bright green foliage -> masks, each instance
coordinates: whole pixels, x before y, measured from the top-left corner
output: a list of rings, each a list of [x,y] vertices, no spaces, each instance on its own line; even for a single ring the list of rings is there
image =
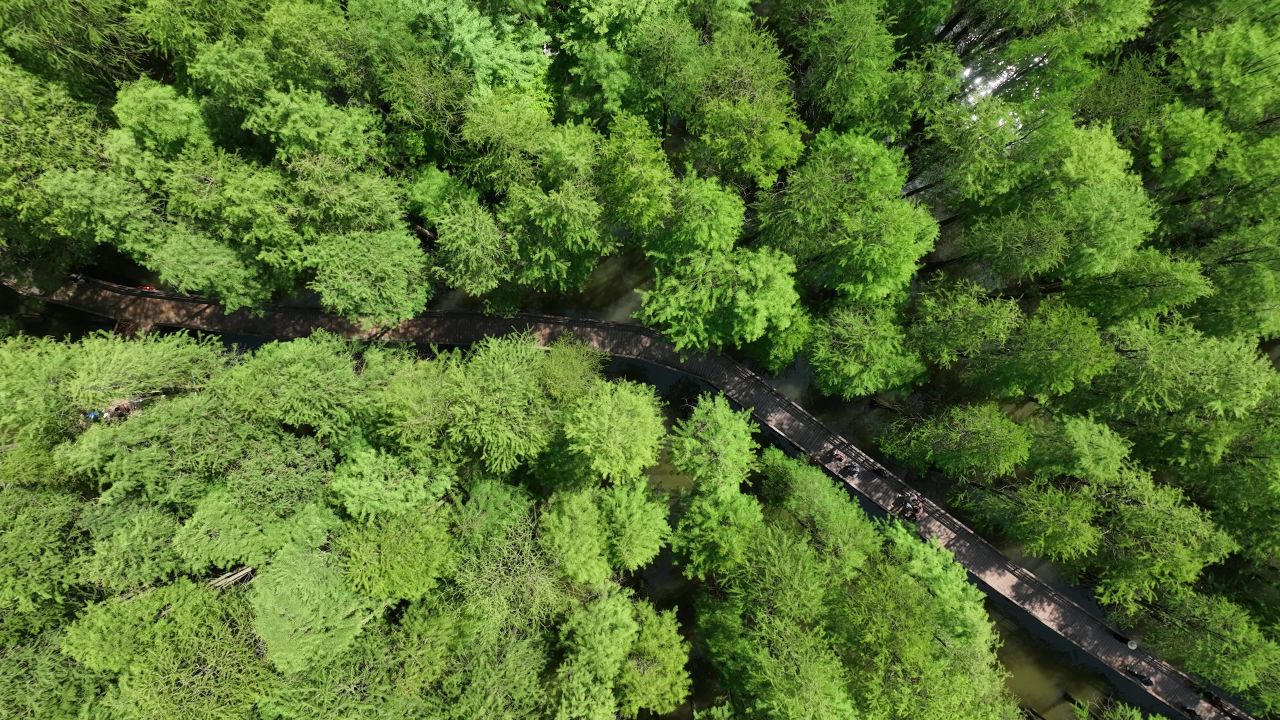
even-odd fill
[[[363,522],[375,518],[412,512],[441,497],[452,485],[451,471],[434,468],[414,468],[407,466],[395,456],[380,451],[364,449],[352,453],[336,468],[331,485],[333,493],[350,515]]]
[[[488,469],[497,472],[506,472],[543,451],[550,442],[554,427],[551,422],[552,412],[541,371],[549,356],[528,340],[517,338],[515,342],[487,338],[475,345],[467,366],[450,365],[442,381],[453,385],[449,392],[447,410],[451,422],[445,429],[450,441],[462,447],[478,451]]]
[[[734,412],[723,396],[701,396],[689,418],[676,423],[672,440],[672,460],[678,470],[694,477],[694,493],[678,524],[672,546],[686,577],[704,579],[713,573],[723,572],[748,562],[748,547],[751,535],[763,522],[762,509],[758,501],[740,491],[740,487],[756,464],[756,445],[752,437],[753,429],[747,412]]]
[[[83,672],[82,666],[59,650],[60,635],[55,632],[31,638],[22,643],[7,643],[0,650],[0,715],[13,718],[49,718],[74,717],[93,705],[104,689],[100,679]]]
[[[1280,645],[1270,638],[1244,608],[1222,597],[1189,592],[1162,595],[1156,607],[1159,617],[1168,619],[1144,638],[1173,661],[1193,672],[1218,679],[1224,688],[1256,702],[1259,707],[1271,710],[1280,699],[1276,692],[1277,682],[1276,669],[1280,662]]]
[[[235,504],[247,514],[261,518],[286,517],[312,502],[324,499],[334,460],[332,451],[313,438],[284,435],[277,438],[255,442],[248,446],[246,454],[225,475],[226,486]]]
[[[556,558],[566,577],[575,582],[594,587],[604,586],[610,580],[611,570],[609,562],[609,528],[596,500],[598,490],[580,490],[560,493],[553,497],[540,518],[539,542],[550,557]]]
[[[659,140],[643,118],[625,113],[614,115],[610,127],[610,132],[601,152],[600,186],[603,204],[613,222],[641,237],[647,237],[656,231],[673,212],[672,191],[675,180]]]
[[[685,667],[690,647],[680,634],[674,611],[657,611],[648,602],[638,602],[632,605],[639,631],[621,670],[616,687],[619,714],[625,717],[635,717],[642,709],[657,714],[673,712],[688,695],[690,688],[690,677]]]
[[[944,368],[952,366],[962,358],[972,357],[993,346],[1002,345],[1016,329],[1022,319],[1017,303],[1011,300],[990,300],[979,285],[966,281],[951,284],[936,282],[919,295],[911,312],[913,317],[909,330],[910,342],[926,360]]]
[[[377,334],[419,313],[433,296],[508,310],[634,302],[624,282],[644,279],[639,317],[685,351],[735,347],[775,373],[792,363],[823,392],[852,399],[892,389],[882,408],[931,408],[934,419],[886,444],[948,474],[959,514],[1052,561],[1178,659],[1266,713],[1278,709],[1274,556],[1280,547],[1279,385],[1259,344],[1280,336],[1280,138],[1274,7],[1252,2],[843,0],[653,2],[508,0],[0,1],[0,270],[25,283],[61,284],[69,270],[125,276],[215,298],[231,311],[302,300]],[[529,335],[431,355],[320,336],[236,354],[170,334],[125,341],[91,336],[78,346],[20,337],[0,345],[0,492],[5,506],[0,715],[112,717],[428,718],[622,716],[667,711],[687,694],[675,621],[617,590],[647,588],[645,570],[668,541],[686,574],[709,582],[694,630],[723,676],[721,717],[1004,718],[1010,711],[991,666],[991,635],[953,567],[900,530],[870,531],[835,484],[772,453],[758,464],[749,423],[722,399],[677,425],[672,456],[695,488],[673,504],[643,482],[664,435],[651,393],[600,379],[601,355],[568,342],[538,350]],[[291,563],[310,597],[342,597],[362,608],[341,618],[292,616],[279,579]],[[1198,617],[1228,629],[1230,652],[1196,644]],[[250,628],[271,625],[267,654],[296,666],[283,683]],[[23,305],[0,329],[52,332]],[[325,658],[301,662],[312,642]]]
[[[749,718],[898,717],[899,708],[910,706],[913,717],[1014,718],[1018,712],[1007,696],[994,660],[995,636],[976,589],[969,585],[963,571],[942,548],[919,543],[906,528],[894,525],[878,530],[854,509],[852,515],[835,509],[845,504],[842,489],[819,473],[773,452],[766,457],[767,493],[771,499],[770,521],[744,530],[743,537],[753,562],[716,568],[719,591],[700,605],[699,629],[726,684]]]
[[[565,421],[564,431],[571,451],[583,457],[593,473],[601,477],[615,481],[637,477],[647,468],[657,462],[660,443],[666,433],[659,405],[651,387],[629,382],[603,383],[598,384],[576,402]]]
[[[324,96],[315,92],[295,90],[287,93],[269,90],[261,104],[251,109],[244,122],[245,129],[270,139],[276,150],[277,157],[284,162],[311,154],[316,154],[345,161],[357,167],[375,157],[379,143],[376,135],[377,117],[363,107],[341,108],[330,105]]]
[[[816,323],[810,343],[809,358],[814,368],[816,385],[823,393],[850,399],[910,384],[924,371],[923,363],[909,346],[903,329],[896,323],[897,311],[893,306],[881,304],[843,304],[832,311],[829,317]]]
[[[1142,243],[1155,227],[1153,204],[1144,191],[1140,177],[1131,171],[1132,158],[1118,143],[1108,127],[1083,128],[1050,123],[1048,127],[1041,129],[1029,145],[1024,160],[1045,180],[1035,183],[1044,204],[1037,211],[1049,214],[1069,241],[1061,273],[1070,278],[1112,272]]]
[[[1230,138],[1222,124],[1215,116],[1207,114],[1203,108],[1189,108],[1176,103],[1165,108],[1158,125],[1150,123],[1146,129],[1149,149],[1148,160],[1156,177],[1167,186],[1182,186],[1202,176],[1210,167],[1225,148]]]
[[[307,434],[312,433],[323,439],[337,438],[348,433],[358,392],[353,353],[354,349],[349,343],[331,334],[317,333],[301,341],[270,343],[258,349],[251,358],[216,379],[213,384],[219,399],[246,416]],[[325,393],[317,393],[316,388],[325,388]]]
[[[276,556],[254,579],[249,596],[255,615],[254,629],[265,645],[267,659],[282,673],[294,673],[313,665],[327,663],[345,653],[369,618],[364,603],[347,588],[334,562],[328,554],[291,546]]]
[[[668,507],[662,500],[651,493],[645,481],[640,479],[618,481],[610,488],[601,492],[597,497],[603,516],[609,538],[610,564],[621,571],[633,571],[648,565],[658,554],[669,538],[671,531],[667,521]]]
[[[133,504],[103,505],[99,502],[83,507],[79,523],[94,537],[90,553],[80,557],[78,572],[81,581],[115,592],[122,592],[164,581],[180,567],[180,559],[173,546],[174,535],[178,528],[178,519],[160,508]]]
[[[1238,548],[1236,543],[1224,532],[1216,527],[1206,513],[1187,502],[1183,493],[1176,488],[1155,484],[1145,472],[1125,472],[1113,484],[1103,484],[1103,490],[1118,496],[1109,522],[1109,533],[1101,554],[1101,576],[1097,589],[1101,601],[1133,611],[1140,604],[1149,604],[1170,588],[1185,587],[1195,582],[1204,568],[1219,562]]]
[[[1193,458],[1217,459],[1239,430],[1230,420],[1245,417],[1270,394],[1274,377],[1269,363],[1259,355],[1255,342],[1246,338],[1208,338],[1183,323],[1132,322],[1114,330],[1119,359],[1110,370],[1097,378],[1092,387],[1076,396],[1136,442],[1140,456],[1151,456],[1163,463],[1178,463]]]
[[[436,230],[436,246],[433,258],[437,264],[435,273],[451,286],[459,288],[473,295],[481,295],[495,289],[509,276],[515,257],[515,248],[509,235],[499,227],[492,211],[481,204],[477,193],[437,168],[429,167],[409,189],[408,198],[411,210],[420,215]]]
[[[334,546],[342,561],[347,581],[360,594],[380,601],[419,600],[427,596],[438,584],[451,573],[454,560],[454,538],[448,532],[448,513],[433,506],[423,508],[421,512],[401,513],[372,523],[355,527],[336,539]]]
[[[372,712],[379,717],[507,717],[592,715],[604,708],[669,711],[688,695],[687,654],[673,615],[630,603],[612,577],[650,564],[670,537],[667,502],[638,477],[649,460],[621,469],[610,487],[557,494],[544,504],[518,485],[480,475],[495,450],[478,442],[477,425],[534,413],[543,448],[584,406],[604,399],[618,416],[652,424],[642,455],[654,458],[663,428],[652,391],[626,383],[612,390],[600,377],[601,356],[570,341],[538,349],[528,336],[490,340],[468,356],[455,352],[420,361],[406,349],[366,348],[356,366],[353,345],[326,334],[237,355],[180,335],[145,335],[135,341],[92,334],[78,345],[19,337],[0,345],[6,408],[4,473],[45,465],[43,477],[4,478],[0,547],[7,561],[0,634],[21,654],[5,650],[0,682],[6,689],[42,691],[40,699],[0,701],[0,707],[93,709],[111,717],[243,718],[260,712],[287,719]],[[138,403],[128,416],[90,423],[81,416],[124,398]],[[527,469],[540,449],[514,459],[511,470]],[[523,396],[494,391],[499,382],[528,390]],[[431,413],[447,411],[450,434]]]
[[[868,135],[879,135],[897,130],[884,127],[881,116],[894,90],[895,77],[890,71],[898,58],[893,35],[883,22],[880,3],[855,0],[811,3],[792,1],[781,3],[775,14],[784,34],[799,51],[805,72],[800,80],[803,96],[838,127],[849,128]]]
[[[868,558],[875,554],[881,540],[864,513],[839,492],[835,492],[831,478],[819,468],[797,462],[775,448],[768,448],[762,456],[762,471],[765,477],[765,494],[771,504],[785,509],[808,534],[809,540],[845,579],[853,578],[865,565]]]
[[[15,253],[49,265],[53,273],[84,257],[91,244],[62,236],[58,241],[45,220],[47,198],[35,180],[41,173],[67,171],[83,166],[94,148],[95,118],[90,107],[73,100],[62,87],[45,83],[6,60],[0,59],[0,226],[3,230],[0,246],[6,248],[6,256]]]
[[[2,46],[13,58],[42,75],[66,83],[82,95],[109,96],[118,81],[137,78],[144,63],[145,40],[127,20],[128,4],[119,0],[92,0],[84,3],[55,2],[33,5],[17,2],[7,2],[0,6],[0,27],[5,28]]]
[[[90,669],[118,677],[116,687],[105,698],[105,709],[112,718],[211,718],[231,720],[245,717],[254,709],[255,701],[277,681],[258,654],[258,639],[253,635],[249,604],[239,592],[220,593],[183,579],[173,584],[131,596],[113,598],[89,607],[68,629],[62,642],[63,651]]]
[[[65,612],[66,595],[75,582],[74,569],[69,563],[76,549],[67,536],[81,506],[78,498],[71,494],[16,488],[0,489],[0,503],[3,507],[0,523],[0,548],[4,561],[0,577],[3,581],[0,597],[3,618],[0,622],[0,639],[8,646],[26,633],[36,634],[61,622]]]
[[[613,689],[640,630],[631,603],[621,594],[611,593],[582,606],[571,612],[560,629],[561,640],[566,658],[556,670],[554,717],[558,720],[607,720],[618,715]]]
[[[416,240],[409,234],[400,230],[388,230],[377,232],[359,232],[325,237],[308,249],[309,265],[315,272],[314,279],[307,284],[309,288],[319,293],[324,306],[332,312],[354,318],[367,325],[395,325],[399,320],[415,315],[425,304],[432,291],[425,278],[425,258]],[[375,258],[378,266],[360,262]]]
[[[173,159],[185,152],[197,154],[211,150],[211,141],[199,104],[190,98],[179,95],[173,87],[151,80],[143,79],[123,86],[118,93],[113,110],[121,129],[127,132],[140,151],[168,159]]]
[[[986,98],[971,106],[964,104],[947,104],[927,116],[926,136],[929,141],[926,151],[931,168],[941,175],[940,191],[959,200],[984,200],[996,197],[1014,187],[1017,177],[1011,168],[1010,148],[1018,139],[1017,114],[1014,106],[997,98]]]
[[[708,167],[727,178],[754,184],[763,188],[771,187],[780,170],[794,163],[803,149],[801,137],[805,127],[796,115],[793,99],[789,91],[786,66],[772,37],[749,22],[733,22],[717,29],[698,66],[687,71],[699,73],[699,89],[688,112],[689,127],[696,139],[691,153]]]
[[[752,437],[756,430],[748,411],[734,411],[725,398],[719,395],[702,395],[689,417],[676,423],[672,433],[671,445],[672,461],[677,469],[701,483],[737,490],[740,483],[744,482],[755,465],[755,456],[758,446]]]
[[[978,218],[957,243],[962,250],[988,262],[996,273],[1012,280],[1023,279],[1062,268],[1069,251],[1069,241],[1065,230],[1044,201],[1038,199],[1030,202],[1026,206],[992,218]]]
[[[228,568],[240,565],[260,566],[276,553],[287,547],[319,548],[339,521],[333,512],[321,504],[308,504],[287,517],[271,518],[247,513],[230,493],[220,488],[214,488],[195,506],[195,510],[174,536],[174,548],[190,571],[201,571],[211,567]]]
[[[91,334],[74,347],[47,339],[22,336],[6,339],[0,346],[0,395],[3,399],[0,426],[7,441],[49,445],[71,437],[80,429],[81,412],[102,408],[121,399],[146,398],[198,389],[207,381],[209,375],[227,363],[212,341],[198,341],[185,334],[149,335],[131,343],[107,334]]]
[[[804,351],[812,336],[815,322],[810,314],[801,308],[797,312],[790,325],[784,330],[772,332],[754,342],[743,347],[744,352],[750,357],[763,365],[767,371],[776,374],[781,372]]]
[[[1280,103],[1280,92],[1277,88],[1280,71],[1274,60],[1280,40],[1275,28],[1242,19],[1201,32],[1193,28],[1172,47],[1179,60],[1173,67],[1178,79],[1194,91],[1206,94],[1234,120],[1243,123],[1253,123],[1267,117],[1272,117]]]
[[[1025,395],[1042,398],[1065,394],[1107,371],[1115,362],[1115,353],[1103,340],[1099,333],[1096,320],[1084,311],[1062,303],[1046,301],[1013,334],[1001,348],[980,355],[968,366],[969,380],[1006,397]]]
[[[933,465],[951,477],[994,478],[1010,474],[1027,460],[1031,445],[1031,436],[1028,430],[1005,415],[995,403],[956,406],[939,415],[915,424],[902,422],[892,427],[882,442],[884,450],[922,471]]]
[[[713,489],[695,496],[686,509],[677,526],[672,546],[684,575],[690,578],[702,580],[713,574],[731,571],[753,561],[750,555],[750,534],[763,522],[762,507],[756,499],[735,490],[717,491]]]
[[[745,207],[740,196],[712,178],[702,178],[691,172],[680,180],[672,191],[674,214],[668,227],[646,240],[645,249],[647,255],[668,267],[675,266],[706,256],[721,256],[730,253],[743,230]]]
[[[739,248],[727,253],[696,256],[666,272],[659,273],[652,289],[641,292],[643,305],[637,316],[644,322],[665,332],[678,349],[703,349],[753,342],[771,331],[786,330],[797,311],[798,296],[794,286],[795,263],[787,255],[771,249],[752,250]]]
[[[766,197],[759,206],[761,233],[769,243],[793,255],[806,282],[837,290],[851,298],[880,299],[898,291],[908,283],[921,257],[931,249],[938,229],[926,211],[900,198],[906,175],[904,158],[867,137],[824,131],[815,139],[803,164],[789,175],[785,191]]]
[[[1153,248],[1144,248],[1137,251],[1122,263],[1114,273],[1069,282],[1065,288],[1064,297],[1069,302],[1084,308],[1094,317],[1104,324],[1161,315],[1173,309],[1188,305],[1214,293],[1213,285],[1204,277],[1200,264],[1194,261],[1178,259]]]
[[[1240,229],[1214,238],[1208,245],[1194,253],[1208,272],[1214,292],[1188,309],[1187,314],[1193,318],[1197,327],[1210,334],[1224,336],[1239,334],[1257,335],[1268,339],[1280,335],[1280,315],[1274,310],[1280,299],[1280,242],[1275,225],[1264,224]]]

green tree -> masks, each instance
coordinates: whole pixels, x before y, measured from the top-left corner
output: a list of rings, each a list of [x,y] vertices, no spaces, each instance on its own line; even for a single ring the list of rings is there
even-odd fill
[[[688,71],[698,73],[700,88],[691,108],[680,109],[688,116],[689,127],[696,139],[690,153],[704,165],[731,182],[739,181],[767,188],[773,184],[780,170],[794,163],[802,153],[804,125],[796,115],[794,99],[791,95],[786,65],[772,36],[748,22],[732,22],[716,30],[711,43],[697,60],[699,66]]]
[[[564,430],[571,451],[582,457],[596,476],[616,481],[639,477],[646,468],[656,463],[665,429],[659,403],[651,387],[629,382],[600,382],[574,404],[565,421]]]
[[[0,492],[0,503],[4,508],[0,549],[6,560],[3,572],[4,585],[0,597],[0,605],[5,611],[0,633],[6,645],[17,644],[25,635],[35,635],[62,622],[72,603],[68,594],[76,579],[72,561],[78,550],[68,537],[81,504],[75,496],[67,493],[17,488],[7,488]]]
[[[256,699],[265,693],[278,681],[259,655],[258,640],[252,632],[253,622],[250,604],[240,592],[221,593],[185,579],[133,595],[116,597],[90,606],[68,628],[62,640],[63,651],[88,668],[114,681],[114,688],[104,699],[104,711],[121,718],[204,717],[231,720],[253,713]]]
[[[1242,123],[1254,123],[1274,115],[1280,101],[1280,92],[1276,88],[1280,70],[1274,62],[1280,39],[1274,28],[1241,18],[1203,31],[1192,28],[1174,44],[1173,50],[1178,58],[1172,69],[1177,78],[1195,92],[1205,96],[1233,120]]]
[[[693,477],[695,481],[736,490],[755,466],[758,446],[753,437],[756,430],[748,410],[734,411],[724,396],[717,394],[707,394],[700,397],[688,418],[678,421],[673,428],[671,442],[672,462],[679,471]]]
[[[1161,620],[1144,638],[1176,663],[1217,682],[1230,691],[1241,694],[1262,708],[1272,709],[1277,701],[1277,667],[1280,662],[1280,645],[1270,638],[1244,608],[1223,597],[1185,591],[1163,594],[1153,608],[1155,616]]]
[[[1270,364],[1260,356],[1253,340],[1244,337],[1224,338],[1206,337],[1184,323],[1134,322],[1118,327],[1114,332],[1119,361],[1073,398],[1113,424],[1135,442],[1138,457],[1149,457],[1161,464],[1178,464],[1194,458],[1217,459],[1240,430],[1231,420],[1244,417],[1268,397],[1273,379]]]
[[[379,601],[420,600],[426,597],[452,573],[455,553],[453,536],[449,532],[449,512],[437,507],[425,507],[420,512],[399,514],[348,529],[334,540],[334,548],[341,561],[347,582],[361,595]]]
[[[897,321],[898,313],[892,305],[878,304],[843,304],[834,309],[829,316],[815,323],[809,347],[809,359],[814,369],[816,385],[823,393],[849,399],[908,385],[917,379],[924,370],[923,363],[908,345],[906,336]]]
[[[673,187],[671,218],[665,228],[646,239],[645,252],[648,257],[668,267],[676,267],[701,257],[726,255],[730,253],[742,232],[745,220],[745,206],[739,195],[712,178],[702,178],[690,172]]]
[[[689,674],[685,667],[690,647],[680,634],[679,624],[673,611],[657,611],[650,603],[642,601],[632,604],[639,630],[635,640],[622,667],[616,686],[619,714],[633,718],[642,710],[657,713],[672,713],[689,696],[691,683]]]
[[[793,280],[795,265],[789,257],[773,249],[748,250],[739,248],[731,252],[696,256],[668,271],[659,271],[652,289],[641,291],[642,306],[637,316],[645,323],[660,330],[670,338],[677,349],[704,349],[753,342],[773,330],[785,330],[796,316],[798,299]]]
[[[377,116],[370,110],[358,107],[339,107],[332,105],[319,92],[296,90],[281,92],[272,90],[267,92],[261,103],[250,109],[244,122],[245,129],[270,139],[280,160],[284,162],[311,154],[318,154],[348,162],[355,168],[378,158],[380,141]]]
[[[414,512],[429,503],[437,500],[452,486],[452,469],[410,467],[394,455],[371,449],[363,448],[353,452],[337,466],[330,486],[334,495],[351,516],[363,522],[378,518]]]
[[[611,593],[578,608],[567,618],[561,628],[560,637],[565,650],[565,659],[556,670],[555,717],[559,720],[578,718],[590,720],[606,720],[617,716],[618,711],[614,688],[629,654],[637,639],[640,629],[631,603],[621,594]]]
[[[1206,173],[1231,140],[1218,117],[1206,113],[1204,108],[1186,107],[1177,102],[1165,108],[1158,121],[1149,122],[1146,129],[1149,163],[1155,176],[1166,186],[1175,187],[1186,185]]]
[[[800,83],[804,97],[820,115],[831,118],[832,124],[868,135],[892,134],[897,128],[895,122],[886,127],[882,116],[894,90],[895,76],[891,71],[898,59],[895,39],[886,25],[881,3],[857,1],[811,3],[795,2],[781,3],[771,16],[780,25],[783,34],[799,52],[804,72]]]
[[[254,612],[254,629],[265,645],[267,659],[284,674],[295,673],[313,665],[332,661],[348,650],[363,627],[371,618],[364,602],[348,589],[331,556],[308,549],[291,547],[278,554],[253,582],[249,596]]]
[[[765,196],[758,208],[761,235],[767,242],[793,255],[805,282],[839,291],[846,296],[858,299],[880,299],[900,291],[910,280],[921,257],[932,248],[938,228],[925,210],[901,198],[906,172],[904,156],[866,137],[822,131],[812,143],[804,162],[788,176],[785,191]]]
[[[989,299],[980,285],[967,281],[949,284],[939,281],[930,285],[916,297],[910,313],[912,320],[908,328],[908,337],[911,343],[926,360],[944,368],[952,366],[962,358],[973,357],[989,347],[1002,345],[1019,326],[1022,316],[1016,302],[1008,299]]]
[[[991,479],[1010,474],[1028,459],[1031,446],[1031,434],[1025,427],[1013,421],[994,402],[975,405],[957,406],[919,423],[902,420],[891,427],[881,442],[883,449],[922,472],[932,465],[953,478]]]
[[[1137,250],[1112,273],[1069,282],[1064,286],[1064,298],[1069,302],[1083,308],[1105,325],[1127,320],[1161,315],[1173,309],[1189,305],[1213,293],[1214,289],[1209,280],[1204,277],[1200,263],[1190,260],[1178,259],[1151,247]]]
[[[652,235],[673,212],[672,192],[675,179],[658,138],[643,118],[625,112],[613,115],[608,136],[601,150],[600,184],[602,203],[612,222],[644,239]]]
[[[671,530],[667,520],[669,509],[662,499],[654,496],[644,479],[634,479],[617,482],[599,496],[598,500],[605,518],[609,538],[610,562],[613,567],[626,572],[634,571],[647,565],[656,557],[671,535]]]
[[[1280,334],[1280,318],[1274,310],[1280,300],[1280,247],[1274,225],[1265,224],[1254,226],[1246,226],[1213,238],[1206,246],[1195,251],[1193,256],[1202,263],[1211,281],[1214,293],[1200,299],[1186,311],[1199,329],[1213,335],[1223,336],[1249,334],[1269,339]]]
[[[1078,386],[1084,386],[1115,364],[1115,353],[1099,334],[1096,320],[1082,310],[1059,302],[1045,301],[1012,335],[1002,347],[979,355],[966,369],[969,381],[1007,397],[1025,395],[1043,399],[1068,393]]]
[[[575,582],[596,588],[606,585],[611,577],[609,532],[597,501],[598,490],[590,489],[556,493],[540,517],[539,542],[549,556],[555,559],[567,578]]]

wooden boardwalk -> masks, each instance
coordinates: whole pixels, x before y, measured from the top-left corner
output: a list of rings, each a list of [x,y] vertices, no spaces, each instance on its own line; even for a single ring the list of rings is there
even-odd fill
[[[596,320],[525,314],[503,317],[464,312],[427,313],[392,328],[371,331],[311,308],[273,306],[256,315],[245,311],[225,314],[215,302],[201,298],[142,290],[89,279],[44,293],[9,280],[0,281],[17,292],[116,320],[119,326],[138,332],[158,326],[286,339],[300,337],[322,329],[356,340],[464,346],[488,336],[529,330],[543,344],[567,334],[609,354],[664,367],[699,379],[716,388],[876,506],[892,514],[910,486],[818,420],[761,377],[731,359],[717,354],[679,353],[656,332],[637,326]],[[1174,717],[1210,720],[1253,720],[1251,716],[1230,702],[1201,688],[1196,680],[1142,649],[1131,651],[1116,629],[1008,558],[969,527],[926,498],[917,523],[922,536],[934,538],[950,551],[983,590],[1019,608],[1050,631],[1105,666],[1126,698]]]

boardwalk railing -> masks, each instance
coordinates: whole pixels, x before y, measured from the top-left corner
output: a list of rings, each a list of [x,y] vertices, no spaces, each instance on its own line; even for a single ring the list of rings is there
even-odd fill
[[[17,292],[113,319],[132,321],[141,327],[162,326],[279,338],[300,337],[322,329],[357,340],[464,346],[488,336],[530,330],[542,343],[569,334],[606,353],[664,367],[699,379],[716,388],[766,426],[886,513],[893,513],[911,487],[751,370],[723,355],[679,352],[658,333],[643,327],[600,320],[528,314],[499,317],[467,312],[429,312],[390,329],[367,329],[309,307],[270,306],[258,313],[243,311],[224,313],[214,300],[138,289],[86,278],[46,294],[6,279],[0,281]],[[1012,560],[941,507],[926,499],[916,522],[922,536],[935,539],[949,550],[983,590],[1012,604],[1050,631],[1113,671],[1113,680],[1126,684],[1127,695],[1170,715],[1207,720],[1254,720],[1230,701],[1203,689],[1200,682],[1143,649],[1130,650],[1122,635],[1105,621]]]

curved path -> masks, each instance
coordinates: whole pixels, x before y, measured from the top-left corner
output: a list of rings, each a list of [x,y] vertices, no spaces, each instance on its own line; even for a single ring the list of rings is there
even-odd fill
[[[465,346],[488,336],[528,330],[542,343],[568,334],[612,355],[660,366],[700,379],[720,391],[873,504],[891,514],[908,485],[754,373],[726,356],[697,353],[680,354],[656,332],[638,326],[586,319],[524,314],[504,318],[465,312],[426,313],[393,328],[371,331],[312,308],[273,306],[256,315],[243,311],[227,314],[214,302],[203,298],[140,290],[95,280],[85,280],[45,293],[6,279],[1,282],[19,293],[113,319],[133,331],[159,326],[277,338],[298,338],[322,329],[356,340]],[[1015,605],[1052,632],[1104,665],[1127,699],[1176,717],[1222,720],[1253,720],[1245,711],[1200,686],[1193,678],[1141,649],[1131,651],[1117,630],[1009,559],[981,536],[927,499],[917,524],[921,533],[948,548],[985,592]]]

